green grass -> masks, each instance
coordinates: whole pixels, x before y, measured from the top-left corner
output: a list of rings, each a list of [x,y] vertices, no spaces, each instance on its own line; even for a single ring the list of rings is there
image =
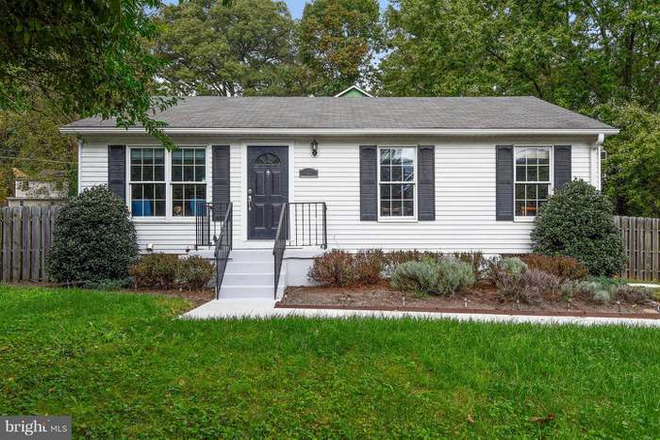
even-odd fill
[[[353,319],[349,320],[291,319],[200,322],[178,320],[173,317],[187,305],[181,300],[139,295],[72,290],[0,287],[0,414],[71,414],[76,436],[105,437],[131,436],[150,437],[356,437],[399,436],[524,437],[557,436],[567,438],[593,436],[635,438],[660,436],[660,330],[639,328],[509,325],[429,321]],[[542,424],[531,420],[550,414],[555,418]]]

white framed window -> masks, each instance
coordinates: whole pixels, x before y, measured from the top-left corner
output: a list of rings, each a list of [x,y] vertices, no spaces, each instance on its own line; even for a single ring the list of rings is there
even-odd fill
[[[164,217],[166,208],[165,149],[156,147],[138,147],[130,149],[129,162],[129,179],[130,209],[133,217]]]
[[[414,220],[416,216],[416,203],[417,163],[416,146],[378,146],[378,185],[379,219],[401,219]]]
[[[192,218],[201,204],[207,203],[207,146],[181,147],[171,153],[158,146],[130,146],[128,157],[129,178],[128,182],[129,206],[132,216],[136,218],[147,217],[174,218]]]
[[[514,195],[515,218],[519,220],[532,220],[536,215],[539,209],[552,193],[552,146],[516,146],[514,160],[514,180],[515,184]]]
[[[206,203],[206,195],[207,191],[206,180],[206,148],[181,148],[171,153],[171,191],[172,195],[171,214],[174,217],[189,217],[194,216],[198,209],[200,204]]]

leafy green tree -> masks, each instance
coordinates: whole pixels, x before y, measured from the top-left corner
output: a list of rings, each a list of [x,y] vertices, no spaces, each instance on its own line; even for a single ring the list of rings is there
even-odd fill
[[[228,4],[219,0],[192,0],[163,8],[157,19],[161,32],[155,47],[156,53],[170,64],[159,74],[165,81],[164,85],[171,93],[187,95],[193,94],[230,96],[248,94],[262,94],[277,95],[286,94],[288,90],[287,84],[293,76],[291,63],[293,59],[292,35],[294,23],[284,2],[267,0],[235,0]]]
[[[12,168],[17,168],[30,177],[41,176],[44,171],[56,171],[63,172],[68,178],[71,191],[76,189],[77,165],[77,147],[73,138],[61,135],[58,127],[69,122],[74,118],[60,114],[51,107],[40,101],[32,101],[27,109],[19,110],[0,110],[0,205],[10,195],[13,182]]]
[[[660,3],[654,0],[550,0],[540,3],[521,0],[396,0],[386,13],[389,53],[382,62],[384,90],[393,95],[533,95],[576,110],[587,109],[600,102],[636,100],[647,109],[657,110],[660,103]]]
[[[331,96],[354,84],[359,84],[367,87],[374,84],[376,72],[374,56],[381,50],[383,39],[383,31],[378,0],[315,0],[305,6],[298,30],[299,57],[303,67],[301,71],[305,92],[321,96]]]
[[[150,53],[145,41],[154,36],[155,27],[149,18],[149,12],[159,5],[159,0],[100,0],[96,1],[78,0],[5,0],[0,17],[0,108],[23,109],[30,106],[34,95],[49,102],[64,114],[76,114],[83,116],[100,115],[105,118],[115,117],[119,126],[130,126],[138,123],[168,146],[173,145],[160,129],[164,125],[151,117],[152,110],[162,109],[174,103],[173,99],[152,97],[153,79],[161,65],[160,61]]]
[[[607,138],[604,147],[609,155],[603,164],[604,182],[604,192],[613,200],[617,214],[644,217],[660,217],[660,114],[647,111],[637,104],[626,105],[602,105],[594,108],[592,115],[621,129],[620,135]]]

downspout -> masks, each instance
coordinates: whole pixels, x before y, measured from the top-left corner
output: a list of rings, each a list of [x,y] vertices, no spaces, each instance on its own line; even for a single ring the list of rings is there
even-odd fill
[[[81,181],[82,159],[82,155],[83,141],[79,139],[77,141],[78,149],[78,153],[77,174],[77,194],[80,194],[81,190]]]
[[[596,188],[600,191],[602,186],[601,177],[601,157],[602,147],[605,137],[605,133],[599,133],[595,142],[592,146],[590,154],[590,165],[592,182]]]

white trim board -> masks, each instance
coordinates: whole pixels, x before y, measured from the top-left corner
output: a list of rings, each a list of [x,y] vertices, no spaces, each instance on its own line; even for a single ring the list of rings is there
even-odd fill
[[[429,129],[400,129],[378,128],[342,129],[307,128],[181,128],[167,127],[162,130],[168,134],[187,134],[191,135],[200,134],[249,135],[275,135],[294,136],[298,135],[321,136],[345,136],[350,135],[363,136],[386,135],[424,135],[441,136],[446,135],[451,136],[456,135],[479,136],[487,135],[491,136],[524,135],[608,135],[619,134],[619,129],[445,129],[441,128]],[[61,127],[60,132],[67,135],[86,134],[146,134],[145,128],[95,127]]]

